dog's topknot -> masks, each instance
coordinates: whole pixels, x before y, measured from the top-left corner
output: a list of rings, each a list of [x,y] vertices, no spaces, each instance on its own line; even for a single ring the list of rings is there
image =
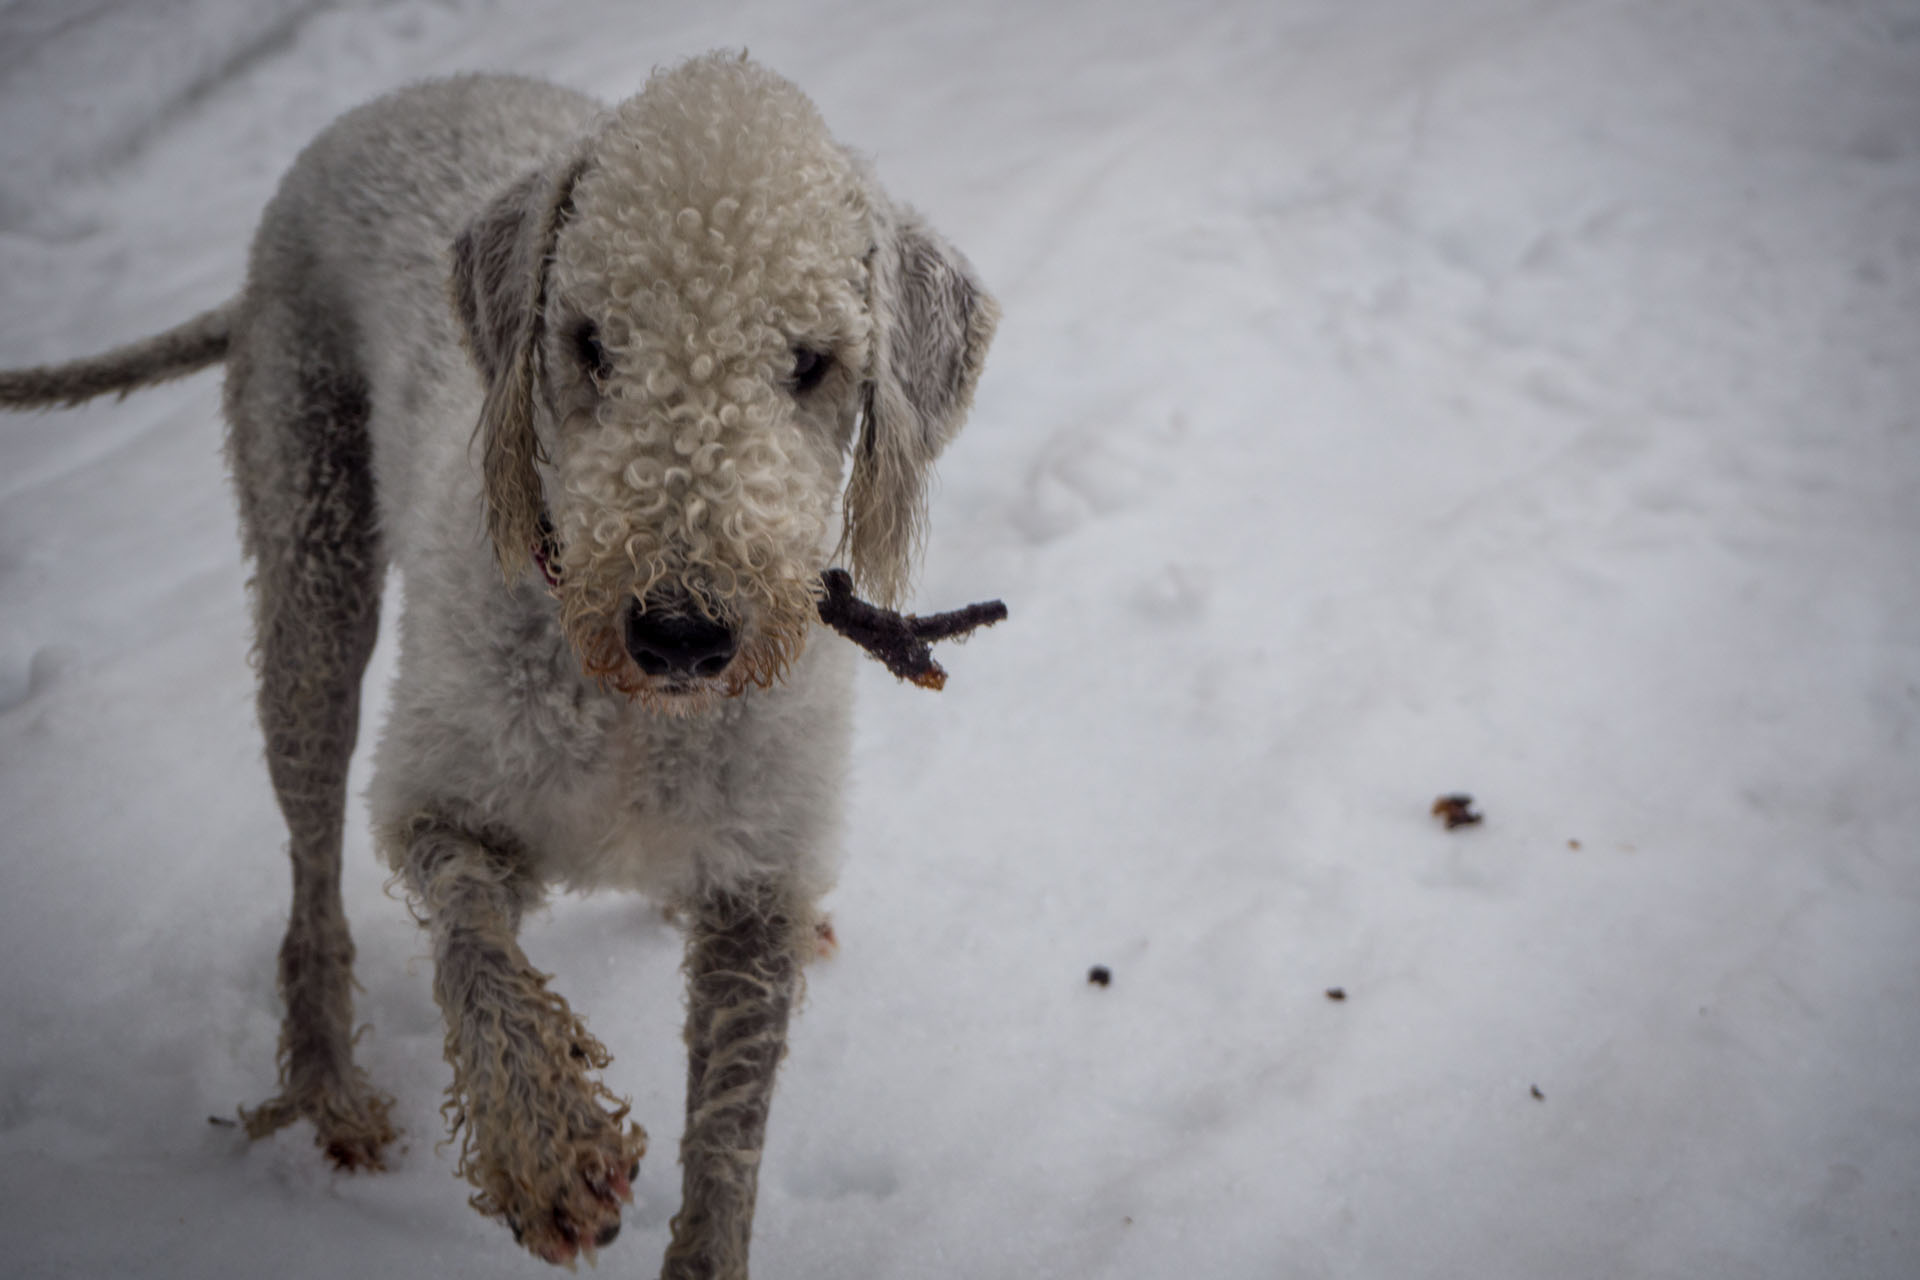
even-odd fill
[[[562,549],[563,602],[585,653],[601,649],[617,677],[622,655],[604,639],[629,601],[660,589],[690,600],[705,613],[748,619],[764,644],[739,670],[757,682],[778,674],[805,638],[819,571],[829,550],[841,435],[851,427],[848,386],[840,385],[832,408],[798,402],[792,383],[796,346],[830,353],[857,377],[869,362],[868,258],[873,243],[862,178],[805,96],[787,80],[738,57],[711,55],[655,75],[642,92],[614,109],[588,148],[553,255],[550,324],[591,325],[608,362],[591,401],[582,401],[556,430],[566,447],[554,449],[558,492],[549,496]]]

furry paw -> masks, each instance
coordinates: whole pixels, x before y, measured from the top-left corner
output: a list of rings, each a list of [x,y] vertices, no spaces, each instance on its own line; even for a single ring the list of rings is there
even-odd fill
[[[623,1126],[600,1113],[607,1122],[598,1134],[561,1143],[533,1170],[510,1171],[499,1169],[481,1172],[488,1189],[474,1198],[476,1206],[499,1216],[511,1229],[517,1242],[548,1263],[571,1265],[577,1255],[592,1261],[597,1250],[612,1243],[621,1229],[621,1205],[632,1201],[631,1185],[646,1147],[645,1133],[635,1124]]]
[[[553,1040],[558,1053],[520,1060],[521,1072],[461,1071],[446,1107],[462,1147],[458,1171],[476,1187],[472,1207],[505,1223],[524,1247],[544,1261],[566,1265],[613,1242],[620,1226],[620,1206],[632,1200],[631,1184],[647,1145],[645,1131],[627,1120],[628,1107],[594,1075],[608,1064],[607,1052],[556,999],[545,1008],[554,1015],[548,1033],[571,1032],[570,1041]]]
[[[629,1105],[610,1091],[599,1076],[612,1062],[607,1050],[510,941],[451,931],[441,947],[434,994],[449,1017],[446,1056],[455,1074],[442,1110],[460,1150],[457,1172],[477,1190],[469,1202],[482,1214],[502,1220],[531,1253],[549,1262],[567,1264],[612,1242],[620,1226],[620,1205],[631,1200],[631,1183],[646,1148],[646,1134],[627,1119]]]
[[[253,1109],[241,1108],[240,1119],[250,1140],[262,1138],[303,1117],[313,1122],[316,1132],[316,1143],[339,1170],[348,1171],[385,1169],[383,1149],[397,1137],[388,1115],[393,1099],[373,1089],[356,1071],[351,1082],[289,1090]]]

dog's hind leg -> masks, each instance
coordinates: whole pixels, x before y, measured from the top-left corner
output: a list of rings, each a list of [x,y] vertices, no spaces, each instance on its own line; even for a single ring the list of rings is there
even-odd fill
[[[538,896],[506,840],[482,838],[431,815],[421,815],[407,827],[403,873],[417,914],[432,933],[435,970],[434,992],[447,1023],[445,1053],[455,1075],[444,1110],[461,1145],[459,1172],[476,1187],[473,1207],[506,1223],[525,1247],[548,1262],[567,1263],[612,1242],[620,1227],[620,1210],[647,1144],[644,1133],[596,1075],[610,1057],[544,975],[532,968],[515,939],[522,910]]]
[[[365,383],[343,362],[328,362],[323,341],[278,344],[279,353],[301,351],[299,358],[256,359],[241,349],[230,362],[227,396],[230,458],[238,487],[246,547],[252,558],[260,716],[272,784],[289,829],[294,898],[277,971],[286,1011],[279,1049],[279,1094],[242,1117],[250,1137],[262,1137],[304,1116],[316,1126],[318,1144],[341,1168],[380,1168],[383,1148],[393,1137],[388,1098],[375,1090],[353,1061],[352,945],[341,897],[341,850],[348,767],[357,732],[361,678],[377,633],[383,563],[376,530]],[[267,317],[256,317],[253,334],[264,339],[273,328]]]

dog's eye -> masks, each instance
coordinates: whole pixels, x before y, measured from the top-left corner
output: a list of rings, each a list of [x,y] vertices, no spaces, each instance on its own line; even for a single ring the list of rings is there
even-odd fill
[[[796,394],[805,394],[816,388],[831,369],[832,359],[831,354],[796,346],[793,350],[794,366],[788,382]]]
[[[576,354],[583,368],[596,383],[606,380],[612,373],[611,365],[599,339],[597,328],[591,321],[581,323],[575,332],[574,339]]]

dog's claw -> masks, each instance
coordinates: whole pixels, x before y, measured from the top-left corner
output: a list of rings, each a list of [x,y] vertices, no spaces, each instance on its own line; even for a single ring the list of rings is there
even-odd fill
[[[637,1162],[630,1171],[624,1172],[616,1167],[601,1175],[591,1173],[583,1175],[588,1187],[599,1200],[608,1204],[632,1201],[631,1181],[637,1174]]]
[[[326,1145],[326,1155],[335,1167],[345,1172],[384,1169],[385,1165],[379,1141],[366,1139],[350,1141],[336,1139]]]

